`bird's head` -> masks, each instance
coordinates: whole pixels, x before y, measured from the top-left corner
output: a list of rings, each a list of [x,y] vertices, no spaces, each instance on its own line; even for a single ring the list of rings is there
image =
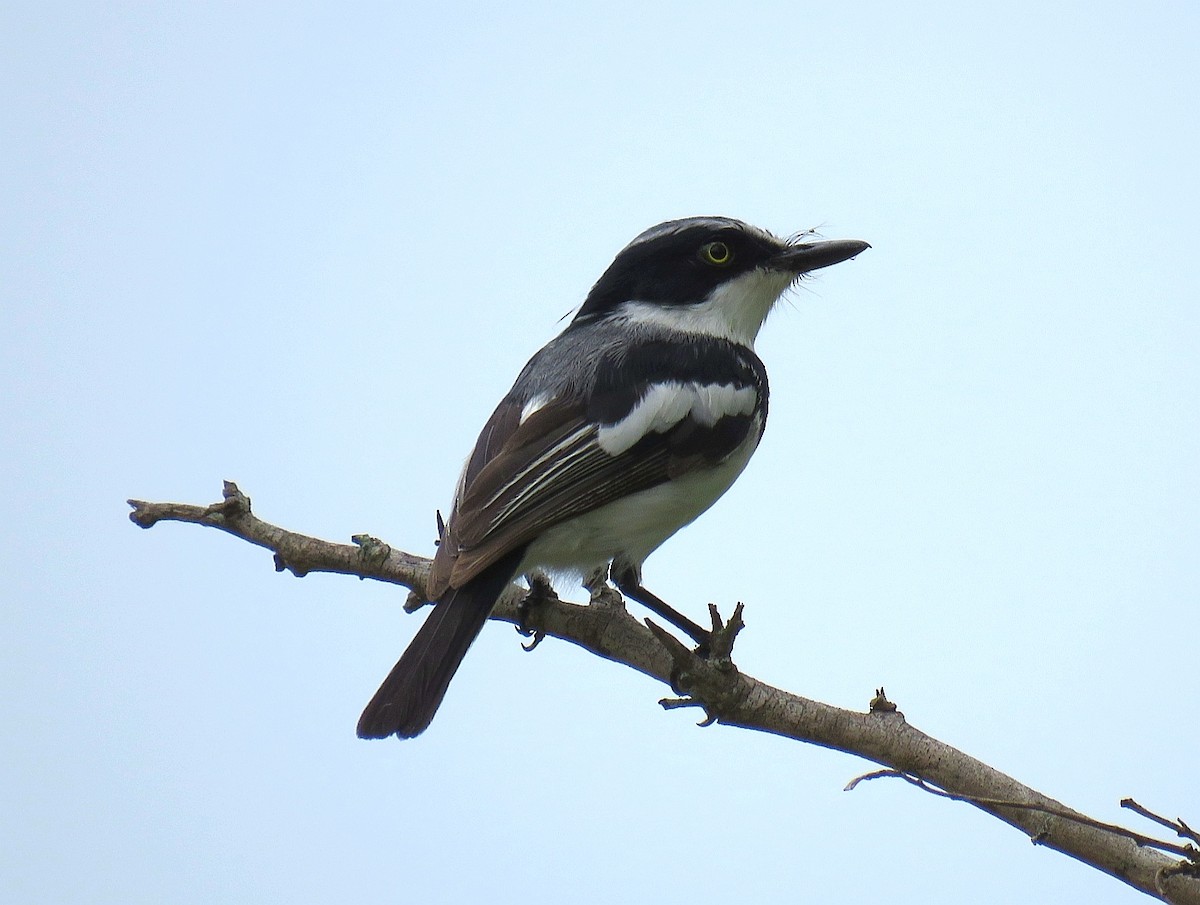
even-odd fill
[[[573,323],[613,317],[717,336],[751,346],[766,316],[783,292],[804,274],[852,258],[870,246],[859,240],[780,239],[768,232],[733,219],[720,217],[698,217],[665,222],[642,233],[621,251],[593,287]]]

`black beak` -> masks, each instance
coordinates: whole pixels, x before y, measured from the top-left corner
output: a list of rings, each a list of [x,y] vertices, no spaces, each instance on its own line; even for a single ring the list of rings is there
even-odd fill
[[[868,243],[858,240],[828,240],[802,243],[791,245],[773,258],[771,264],[781,270],[790,271],[798,275],[839,263],[852,258],[871,247]]]

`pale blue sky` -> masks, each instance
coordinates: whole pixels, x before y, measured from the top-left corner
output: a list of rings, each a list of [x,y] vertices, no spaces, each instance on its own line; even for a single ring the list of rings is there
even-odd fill
[[[560,643],[524,655],[508,626],[488,626],[428,734],[413,742],[362,743],[353,736],[357,715],[416,627],[396,589],[331,576],[280,577],[264,552],[214,532],[167,524],[143,533],[125,521],[125,497],[213,502],[224,478],[237,480],[265,519],[336,540],[364,530],[426,555],[461,462],[494,402],[625,242],[669,217],[724,213],[782,233],[819,225],[826,236],[867,239],[873,250],[810,281],[767,324],[758,347],[772,374],[772,418],[758,456],[727,498],[648,562],[646,583],[696,616],[708,600],[748,605],[737,661],[745,671],[808,696],[861,709],[881,683],[914,724],[1094,816],[1122,820],[1121,796],[1200,822],[1194,694],[1200,619],[1200,362],[1198,24],[1195,5],[691,3],[345,6],[338,4],[9,4],[0,16],[0,368],[6,522],[0,631],[0,898],[18,903],[405,902],[1131,902],[1137,894],[973,811],[893,783],[840,791],[866,762],[659,711],[661,686]]]

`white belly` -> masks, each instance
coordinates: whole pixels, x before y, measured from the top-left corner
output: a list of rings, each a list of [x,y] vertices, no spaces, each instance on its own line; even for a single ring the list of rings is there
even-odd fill
[[[677,531],[694,520],[722,496],[744,469],[757,446],[760,430],[755,423],[742,445],[720,464],[712,468],[693,471],[679,478],[621,499],[552,528],[532,543],[519,569],[519,575],[537,567],[553,573],[583,575],[621,555],[639,568],[646,557]]]

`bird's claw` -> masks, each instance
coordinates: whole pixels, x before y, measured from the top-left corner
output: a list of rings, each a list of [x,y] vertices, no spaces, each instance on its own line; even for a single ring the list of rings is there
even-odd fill
[[[668,674],[668,681],[673,692],[680,697],[660,700],[665,710],[693,706],[704,708],[706,716],[699,726],[709,726],[717,721],[723,705],[736,686],[737,670],[730,657],[736,636],[744,626],[742,617],[743,607],[740,602],[727,622],[722,619],[715,605],[709,606],[713,627],[706,640],[700,640],[696,648],[691,651],[672,634],[648,619],[646,623],[654,635],[666,649],[671,658],[671,668]]]
[[[548,579],[542,573],[531,573],[527,578],[529,589],[517,604],[517,620],[516,629],[521,636],[533,638],[528,644],[522,644],[522,648],[527,652],[534,650],[546,637],[545,630],[530,625],[530,618],[536,608],[544,602],[559,599]]]

